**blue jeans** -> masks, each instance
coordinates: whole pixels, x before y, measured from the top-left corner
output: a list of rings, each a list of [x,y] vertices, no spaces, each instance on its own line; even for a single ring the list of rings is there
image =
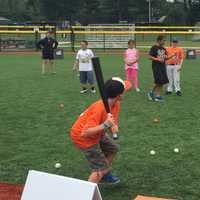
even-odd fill
[[[94,85],[94,80],[93,71],[80,71],[80,80],[81,84],[87,84],[88,83],[92,85],[93,83]]]

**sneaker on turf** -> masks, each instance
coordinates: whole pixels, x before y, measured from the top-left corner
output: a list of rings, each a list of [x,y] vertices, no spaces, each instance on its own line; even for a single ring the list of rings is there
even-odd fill
[[[151,101],[155,100],[154,99],[154,95],[153,91],[149,91],[151,92],[148,92],[148,99]]]
[[[182,96],[182,95],[181,91],[178,91],[176,92],[177,96]]]
[[[136,92],[140,92],[140,89],[138,88],[136,88]]]
[[[166,95],[171,95],[173,93],[170,91],[166,91]]]
[[[102,177],[104,178],[102,178],[100,183],[110,184],[114,185],[119,183],[120,181],[120,179],[118,177],[114,176],[113,176],[111,172],[108,172],[107,174]]]
[[[88,89],[83,89],[79,92],[82,94],[87,93]]]
[[[91,93],[96,93],[96,90],[95,89],[91,89]]]
[[[163,97],[159,96],[158,96],[153,99],[157,102],[163,102],[164,101]]]

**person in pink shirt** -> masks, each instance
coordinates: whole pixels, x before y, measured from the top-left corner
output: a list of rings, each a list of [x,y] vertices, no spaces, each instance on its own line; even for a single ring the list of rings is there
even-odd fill
[[[132,81],[132,79],[134,84],[134,88],[137,92],[141,92],[140,91],[138,83],[138,69],[139,53],[137,49],[135,47],[135,41],[133,40],[129,40],[128,43],[128,48],[125,52],[124,56],[125,66],[126,74],[126,78],[128,81]]]

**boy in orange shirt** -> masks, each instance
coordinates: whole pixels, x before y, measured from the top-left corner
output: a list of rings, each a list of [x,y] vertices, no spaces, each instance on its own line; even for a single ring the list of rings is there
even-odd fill
[[[180,79],[180,71],[181,71],[184,58],[184,52],[182,48],[178,47],[178,41],[177,39],[173,39],[171,47],[167,48],[167,52],[169,56],[174,54],[174,55],[171,59],[167,60],[167,73],[169,81],[169,82],[166,93],[168,95],[172,93],[173,91],[174,88],[176,93],[179,96],[181,96],[182,92],[181,94]]]
[[[118,116],[120,109],[120,100],[123,93],[125,89],[125,85],[122,79],[117,78],[112,78],[105,83],[105,91],[108,98],[108,102],[111,110],[111,114],[107,114],[102,100],[97,101],[93,104],[81,114],[75,123],[72,127],[70,135],[73,142],[84,154],[90,165],[92,171],[88,179],[88,181],[96,183],[102,182],[112,184],[116,184],[120,182],[119,178],[116,177],[111,174],[111,164],[118,151],[118,147],[113,141],[107,134],[106,132],[109,131],[112,133],[118,132]]]

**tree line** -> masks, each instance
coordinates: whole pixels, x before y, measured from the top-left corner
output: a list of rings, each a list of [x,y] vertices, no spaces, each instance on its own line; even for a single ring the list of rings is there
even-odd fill
[[[99,23],[117,23],[120,21],[127,21],[128,23],[143,22],[147,22],[149,15],[149,0],[79,0],[10,0],[0,0],[0,17],[6,17],[14,21],[45,21],[49,20],[54,21],[60,21],[67,20],[73,23],[73,22],[77,21],[82,24]],[[152,19],[155,21],[163,16],[167,16],[165,23],[169,25],[191,25],[200,20],[200,0],[182,0],[182,4],[180,0],[175,0],[174,3],[170,3],[165,0],[151,0],[151,7]]]

